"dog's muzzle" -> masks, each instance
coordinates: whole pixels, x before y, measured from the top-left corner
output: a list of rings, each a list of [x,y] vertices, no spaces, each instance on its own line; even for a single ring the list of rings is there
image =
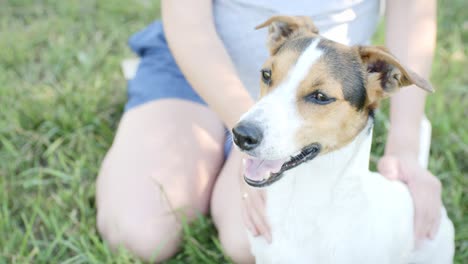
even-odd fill
[[[271,161],[252,158],[246,162],[246,166],[245,170],[244,179],[246,183],[253,187],[263,187],[268,186],[272,184],[282,178],[285,172],[313,159],[320,153],[321,147],[320,143],[313,143],[302,149],[300,153],[292,157],[284,162],[284,160]],[[279,162],[282,164],[279,170],[275,169],[275,165],[271,165]],[[273,169],[269,172],[268,169]]]

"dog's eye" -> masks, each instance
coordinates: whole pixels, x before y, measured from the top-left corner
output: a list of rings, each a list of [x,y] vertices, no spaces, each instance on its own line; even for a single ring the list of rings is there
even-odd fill
[[[305,97],[305,100],[313,103],[323,105],[328,104],[335,101],[337,99],[328,97],[327,95],[320,91],[315,91]]]
[[[271,70],[267,69],[262,69],[261,72],[262,81],[266,84],[269,85],[271,84]]]

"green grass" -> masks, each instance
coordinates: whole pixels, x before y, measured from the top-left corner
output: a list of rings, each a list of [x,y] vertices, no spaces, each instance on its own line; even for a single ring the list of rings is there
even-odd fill
[[[126,0],[102,1],[94,0],[70,1],[46,0],[0,0],[0,263],[121,263],[138,262],[125,251],[112,253],[96,232],[94,196],[96,175],[102,158],[112,141],[126,98],[125,82],[120,71],[120,61],[131,55],[126,45],[128,36],[153,20],[159,13],[158,1],[136,0],[130,4]],[[468,103],[467,46],[468,28],[467,5],[465,0],[439,1],[438,45],[432,80],[438,91],[428,98],[427,113],[433,124],[433,138],[430,168],[444,183],[444,202],[456,227],[456,263],[462,263],[468,259],[468,199],[467,195],[468,151]],[[184,228],[184,242],[182,250],[170,263],[216,263],[227,262],[221,252],[214,228],[209,218],[200,217],[196,222]],[[388,121],[385,114],[379,114],[374,145],[374,160],[382,153]]]

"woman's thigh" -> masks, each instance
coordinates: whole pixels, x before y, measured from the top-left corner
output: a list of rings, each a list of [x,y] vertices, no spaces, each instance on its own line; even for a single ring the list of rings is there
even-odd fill
[[[103,162],[97,181],[98,228],[103,237],[113,246],[123,246],[141,258],[150,259],[157,255],[156,260],[164,259],[172,255],[177,249],[180,236],[180,221],[184,218],[190,220],[197,213],[207,213],[213,184],[223,162],[224,127],[215,114],[205,106],[188,101],[169,99],[151,102],[132,109],[125,113],[121,121],[114,141]]]

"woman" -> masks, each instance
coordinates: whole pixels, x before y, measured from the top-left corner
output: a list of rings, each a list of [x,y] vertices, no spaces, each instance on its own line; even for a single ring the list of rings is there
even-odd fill
[[[259,68],[268,55],[265,47],[266,31],[252,31],[255,26],[275,14],[311,16],[323,35],[336,41],[351,45],[368,43],[377,25],[379,13],[379,0],[342,0],[330,1],[308,0],[289,1],[247,0],[162,0],[162,25],[157,21],[131,38],[130,45],[142,58],[136,77],[129,84],[129,99],[114,142],[103,163],[97,182],[98,230],[112,246],[122,245],[142,259],[160,261],[171,257],[178,249],[180,241],[180,218],[193,219],[197,212],[210,213],[218,229],[221,242],[226,254],[239,263],[253,262],[244,230],[246,226],[254,235],[262,235],[268,240],[272,239],[264,217],[263,192],[246,187],[241,180],[242,155],[231,147],[230,140],[226,138],[226,129],[230,130],[242,114],[252,106],[258,92]],[[420,166],[417,160],[419,147],[419,128],[424,110],[425,94],[419,89],[405,89],[393,98],[391,104],[391,124],[385,154],[379,163],[380,172],[390,178],[404,181],[408,185],[415,204],[415,234],[418,241],[431,236],[437,230],[440,205],[440,182],[429,172]],[[422,76],[429,74],[435,43],[435,0],[388,0],[386,6],[387,24],[386,28],[387,46],[401,61]]]

